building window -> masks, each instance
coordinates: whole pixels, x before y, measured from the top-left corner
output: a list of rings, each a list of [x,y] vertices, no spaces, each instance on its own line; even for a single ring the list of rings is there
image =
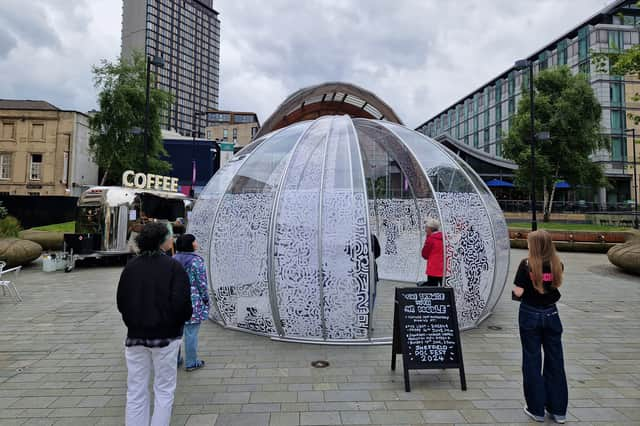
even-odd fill
[[[510,98],[508,104],[508,115],[511,117],[515,112],[515,100],[514,98]]]
[[[620,137],[611,137],[611,157],[612,161],[626,161],[626,142],[624,138]]]
[[[14,140],[15,138],[15,123],[11,122],[5,122],[1,124],[2,135],[2,139],[9,140]]]
[[[474,148],[478,148],[479,146],[479,134],[480,133],[476,132],[473,137],[473,144]]]
[[[611,131],[615,133],[620,133],[624,128],[625,127],[623,123],[624,117],[623,111],[619,110],[611,110],[610,113],[610,117]]]
[[[612,106],[622,106],[624,97],[623,94],[623,83],[618,83],[610,82],[610,101]]]
[[[508,77],[508,96],[510,97],[514,95],[515,91],[515,72],[511,72]]]
[[[41,180],[42,154],[31,154],[30,165],[30,180]]]
[[[233,128],[232,135],[233,135],[233,139],[236,140],[238,136],[238,130],[237,128]]]
[[[563,40],[558,43],[557,48],[557,55],[558,65],[566,65],[567,63],[567,40]]]
[[[40,141],[44,140],[44,125],[43,123],[39,123],[35,124],[34,122],[31,127],[31,139],[33,140]]]
[[[543,70],[547,68],[548,68],[548,56],[547,52],[543,52],[539,55],[538,60],[539,66],[539,70]]]
[[[589,36],[589,31],[588,27],[583,27],[578,32],[578,51],[579,61],[587,60],[588,53],[589,41],[588,34]]]
[[[63,154],[63,166],[62,183],[66,185],[68,181],[69,165],[69,153],[70,152],[66,151]]]
[[[228,129],[224,128],[223,131],[223,139],[224,141],[228,140]]]
[[[586,61],[579,64],[579,72],[584,74],[587,75],[589,74],[590,70],[590,65],[589,61]]]
[[[609,50],[615,52],[619,52],[623,50],[624,44],[623,37],[623,33],[619,31],[609,30],[608,33],[608,46]]]
[[[3,153],[1,154],[0,155],[0,179],[5,180],[6,180],[10,179],[11,171],[11,154],[7,153]]]

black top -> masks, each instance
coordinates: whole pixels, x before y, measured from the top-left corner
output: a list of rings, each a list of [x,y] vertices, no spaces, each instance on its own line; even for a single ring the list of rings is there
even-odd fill
[[[543,283],[544,293],[542,294],[537,291],[534,286],[531,277],[527,259],[523,259],[520,263],[514,281],[514,285],[524,288],[524,292],[521,298],[522,303],[537,307],[542,307],[554,304],[559,300],[561,296],[559,291],[551,286],[553,279],[550,263],[546,262],[543,265]]]
[[[190,284],[188,276],[181,264],[168,256],[160,254],[136,256],[128,263],[122,272],[117,291],[117,306],[128,329],[127,337],[147,339],[177,338],[182,336],[184,323],[190,319],[192,315]]]

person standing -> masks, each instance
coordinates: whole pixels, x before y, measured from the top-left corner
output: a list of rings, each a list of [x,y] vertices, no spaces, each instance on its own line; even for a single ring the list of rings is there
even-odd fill
[[[373,284],[372,282],[373,287],[372,296],[371,294],[370,312],[373,312],[374,307],[375,303],[377,290],[377,286],[379,279],[377,260],[381,254],[381,248],[378,240],[375,234],[371,234],[371,248],[373,256]]]
[[[536,422],[544,422],[545,409],[556,423],[565,423],[568,403],[568,391],[561,338],[563,329],[556,304],[560,297],[559,289],[563,280],[563,266],[557,254],[549,233],[541,229],[528,234],[528,257],[521,261],[514,280],[513,299],[521,301],[518,320],[522,350],[522,368],[524,393],[526,404],[523,411]],[[544,351],[544,362],[540,350]]]
[[[117,290],[117,307],[127,328],[127,336],[125,342],[125,355],[128,373],[125,424],[133,426],[147,425],[158,426],[170,424],[177,374],[176,359],[181,340],[184,324],[192,315],[189,280],[186,272],[180,263],[165,254],[173,245],[172,235],[165,223],[149,223],[144,226],[136,240],[141,253],[128,263],[121,274]],[[152,367],[154,371],[154,410],[150,420],[150,396],[148,388]]]
[[[191,302],[193,310],[192,316],[186,323],[184,327],[185,359],[185,365],[186,371],[192,371],[201,368],[205,365],[204,361],[197,358],[198,338],[198,334],[201,321],[207,320],[209,313],[209,297],[205,264],[203,258],[194,252],[199,247],[195,238],[192,234],[185,234],[178,237],[176,245],[178,253],[174,257],[184,268],[187,273],[190,282]],[[180,358],[177,365],[181,364]]]
[[[426,285],[431,286],[441,286],[442,282],[444,261],[443,240],[442,233],[440,230],[440,222],[434,219],[427,219],[426,232],[427,236],[422,249],[422,257],[427,260],[427,265],[426,272],[427,278]]]

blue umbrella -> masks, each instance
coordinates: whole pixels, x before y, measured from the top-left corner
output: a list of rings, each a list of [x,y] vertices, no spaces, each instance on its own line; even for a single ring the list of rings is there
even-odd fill
[[[497,179],[493,179],[486,182],[486,185],[490,187],[515,187],[512,183],[504,181]]]

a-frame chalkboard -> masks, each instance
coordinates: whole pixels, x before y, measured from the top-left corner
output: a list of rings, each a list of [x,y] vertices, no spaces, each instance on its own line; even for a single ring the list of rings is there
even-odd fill
[[[466,391],[466,383],[453,288],[435,287],[408,287],[395,289],[393,336],[391,369],[395,372],[396,354],[402,353],[404,374],[405,390],[410,393],[409,369],[435,369],[458,368],[460,373],[461,389]]]

